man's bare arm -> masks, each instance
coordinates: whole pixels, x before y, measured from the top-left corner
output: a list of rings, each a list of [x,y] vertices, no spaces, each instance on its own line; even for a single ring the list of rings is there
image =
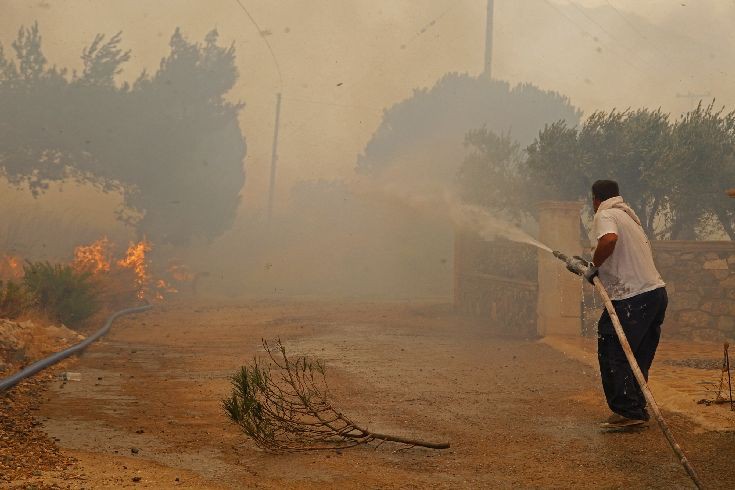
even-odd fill
[[[604,262],[613,252],[615,248],[618,237],[618,235],[614,233],[609,233],[604,235],[598,240],[598,244],[594,253],[593,262],[596,267],[600,267]]]

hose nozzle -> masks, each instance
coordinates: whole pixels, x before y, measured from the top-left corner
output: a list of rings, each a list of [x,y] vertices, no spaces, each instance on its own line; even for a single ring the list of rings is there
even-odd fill
[[[578,256],[570,257],[559,251],[552,251],[553,255],[560,260],[566,264],[566,268],[571,272],[578,275],[584,275],[589,266],[589,262]]]

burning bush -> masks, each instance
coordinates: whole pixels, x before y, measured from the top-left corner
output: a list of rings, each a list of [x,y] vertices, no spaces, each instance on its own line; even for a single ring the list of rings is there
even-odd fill
[[[23,284],[38,309],[53,319],[66,324],[77,324],[88,318],[98,310],[99,304],[96,290],[92,281],[90,272],[75,270],[71,265],[52,264],[47,261],[27,262],[24,268]]]
[[[72,267],[78,272],[86,272],[92,276],[92,280],[98,283],[103,295],[108,303],[126,302],[133,299],[148,300],[163,300],[164,293],[173,293],[178,292],[168,281],[153,274],[149,255],[153,248],[150,242],[145,238],[137,243],[131,242],[121,259],[115,259],[115,246],[108,238],[104,237],[92,243],[76,247]],[[174,280],[181,282],[187,282],[191,280],[191,274],[183,264],[173,263],[167,272]]]
[[[131,242],[123,255],[115,255],[115,246],[108,238],[104,237],[92,243],[75,247],[73,260],[68,264],[53,264],[49,262],[35,262],[27,261],[23,267],[21,258],[9,255],[0,255],[0,318],[17,318],[29,310],[38,311],[52,319],[75,327],[98,311],[126,306],[140,300],[163,300],[165,294],[178,292],[170,281],[180,284],[191,282],[194,276],[185,265],[175,260],[170,261],[164,275],[166,279],[155,275],[148,256],[153,247],[145,238],[137,243]]]
[[[100,273],[109,272],[111,268],[112,246],[111,242],[106,236],[88,245],[81,245],[75,248],[74,253],[74,259],[71,265],[78,271],[88,272],[94,275]]]

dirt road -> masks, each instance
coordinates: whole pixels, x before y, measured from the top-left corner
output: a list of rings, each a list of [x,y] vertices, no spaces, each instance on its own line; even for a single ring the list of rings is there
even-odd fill
[[[88,488],[139,486],[154,488],[531,488],[688,488],[692,487],[655,426],[638,433],[604,434],[595,425],[608,414],[595,371],[538,342],[494,338],[479,327],[452,317],[448,306],[422,303],[370,304],[286,303],[255,302],[246,304],[163,305],[150,312],[120,320],[109,337],[89,350],[72,369],[82,373],[82,382],[53,383],[39,412],[44,427],[65,453],[78,459],[79,480],[55,482],[61,487]],[[393,445],[275,456],[256,449],[224,416],[219,402],[228,392],[228,375],[259,352],[261,338],[281,337],[290,351],[326,359],[335,402],[356,421],[376,430],[420,438],[452,441],[450,450],[400,449]],[[735,433],[704,432],[682,417],[669,414],[670,425],[710,488],[732,488],[735,481]]]

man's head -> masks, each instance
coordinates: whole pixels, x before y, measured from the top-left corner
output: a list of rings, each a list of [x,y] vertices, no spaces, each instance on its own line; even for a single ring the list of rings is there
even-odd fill
[[[608,199],[619,196],[619,187],[617,182],[610,180],[598,180],[592,184],[593,207],[596,213],[601,203]]]

